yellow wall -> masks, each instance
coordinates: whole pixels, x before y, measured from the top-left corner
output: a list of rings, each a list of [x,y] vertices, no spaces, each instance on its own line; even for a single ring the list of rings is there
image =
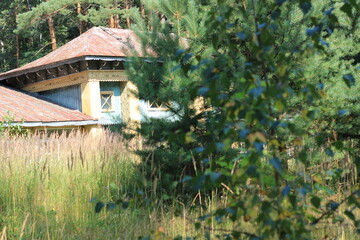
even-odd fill
[[[136,127],[138,126],[141,120],[141,115],[140,111],[139,100],[137,94],[138,94],[138,90],[137,88],[132,82],[128,81],[129,82],[121,83],[121,99],[122,111],[123,121],[126,123],[134,123]]]
[[[103,129],[100,125],[91,125],[89,126],[84,126],[84,130],[94,136],[99,135],[104,131],[104,127]]]
[[[48,80],[27,85],[21,89],[31,92],[40,92],[80,84],[81,86],[82,112],[85,114],[97,119],[101,118],[100,82],[119,82],[121,91],[120,101],[121,101],[122,118],[125,123],[131,124],[131,127],[140,127],[141,116],[138,95],[137,97],[138,89],[130,80],[129,82],[124,70],[89,70],[82,72],[68,75]],[[96,127],[92,127],[95,132],[100,130]]]
[[[98,119],[99,118],[101,117],[101,107],[100,90],[100,86],[99,82],[86,82],[81,84],[81,88],[82,108],[82,112],[85,114]]]

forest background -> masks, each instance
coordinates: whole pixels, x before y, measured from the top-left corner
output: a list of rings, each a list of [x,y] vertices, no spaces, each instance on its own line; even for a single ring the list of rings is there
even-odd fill
[[[348,236],[359,231],[359,164],[358,149],[360,132],[358,107],[359,87],[356,81],[359,75],[359,30],[360,6],[356,0],[343,1],[299,0],[254,1],[177,0],[171,1],[81,1],[65,0],[31,1],[3,0],[0,4],[0,51],[1,56],[0,71],[6,71],[36,59],[57,48],[93,26],[131,28],[136,31],[143,44],[151,47],[162,58],[156,68],[136,58],[127,65],[128,76],[138,85],[140,98],[153,101],[178,103],[169,106],[169,110],[178,115],[180,120],[173,122],[150,120],[148,125],[139,130],[150,148],[138,153],[143,157],[144,182],[138,186],[143,194],[151,192],[154,202],[152,208],[161,200],[165,202],[180,202],[187,208],[194,202],[199,202],[201,217],[192,219],[204,238],[216,234],[224,238],[266,239],[270,238],[293,239],[308,239],[319,224],[351,225]],[[187,39],[189,46],[180,46],[183,38]],[[160,228],[154,236],[167,234]],[[193,107],[200,101],[202,108]],[[210,205],[200,199],[209,199]]]

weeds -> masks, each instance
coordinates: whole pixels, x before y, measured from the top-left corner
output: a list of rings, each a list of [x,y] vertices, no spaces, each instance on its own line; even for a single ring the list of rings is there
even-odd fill
[[[48,137],[41,135],[34,135],[27,137],[10,137],[4,136],[0,138],[0,239],[112,239],[116,238],[131,239],[143,232],[149,232],[148,225],[148,220],[141,209],[130,209],[126,211],[119,209],[95,215],[94,206],[90,201],[99,199],[110,201],[125,197],[129,193],[137,191],[136,156],[127,151],[119,137],[108,132],[97,136],[92,136],[73,132],[68,136],[55,134]]]
[[[225,188],[210,195],[198,194],[188,202],[182,202],[178,196],[155,194],[160,191],[158,183],[164,180],[160,176],[152,181],[147,180],[144,168],[140,166],[138,157],[130,152],[118,135],[107,132],[101,135],[94,136],[73,132],[67,136],[54,134],[49,137],[43,135],[17,136],[1,136],[0,144],[0,240],[11,239],[135,239],[141,236],[151,235],[158,238],[170,239],[179,235],[184,236],[203,236],[206,231],[213,235],[224,234],[224,229],[236,230],[249,229],[247,222],[239,222],[235,224],[223,219],[214,226],[215,218],[211,217],[195,230],[195,224],[199,215],[210,215],[217,206],[226,206],[228,197],[232,194],[229,190]],[[322,238],[328,236],[344,236],[343,239],[351,239],[353,227],[344,225],[340,228],[332,228],[330,223],[325,225],[316,232],[315,238]],[[96,213],[95,207],[100,201],[105,204],[102,210]],[[116,207],[112,205],[106,209],[108,203],[116,203]]]

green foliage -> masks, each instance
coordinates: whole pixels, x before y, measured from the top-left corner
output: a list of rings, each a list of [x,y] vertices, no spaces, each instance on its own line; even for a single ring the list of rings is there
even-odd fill
[[[48,0],[37,5],[29,11],[28,11],[19,15],[18,14],[17,23],[18,21],[17,30],[19,32],[29,29],[29,23],[39,23],[47,19],[47,17],[57,15],[71,17],[73,21],[71,25],[76,25],[79,20],[89,22],[93,25],[98,26],[106,26],[108,20],[111,15],[121,15],[124,11],[124,6],[120,9],[120,5],[124,5],[124,2],[120,0],[119,1],[109,0]],[[77,2],[86,6],[87,10],[84,14],[77,14],[76,10]]]
[[[69,5],[72,4],[76,4],[76,1],[72,0],[61,0],[55,1],[51,0],[49,1],[45,1],[32,8],[31,11],[28,11],[18,15],[17,18],[17,31],[21,32],[21,31],[29,28],[29,23],[33,24],[39,21],[43,21],[46,20],[46,16],[52,16],[53,13],[59,11],[60,14],[68,15],[70,13],[64,7]]]
[[[37,0],[17,1],[5,1],[0,2],[0,22],[1,26],[0,33],[0,71],[6,71],[27,63],[43,56],[51,51],[51,44],[47,20],[47,17],[53,15],[58,45],[61,45],[78,35],[76,12],[63,9],[57,12],[56,8],[64,1],[50,1],[56,3],[53,7],[46,4],[45,2]]]
[[[81,33],[89,29],[94,26],[109,26],[108,20],[115,15],[120,27],[125,28],[127,25],[126,17],[132,12],[126,9],[126,2],[134,7],[140,7],[140,1],[136,0],[131,1],[119,0],[50,0],[46,1],[34,0],[28,0],[24,1],[18,0],[2,0],[0,4],[0,71],[7,71],[35,60],[45,55],[51,51],[51,41],[49,31],[48,19],[51,17],[53,21],[57,45],[60,46],[76,37]]]
[[[143,135],[153,147],[175,154],[153,159],[156,166],[173,162],[176,154],[184,159],[192,159],[195,173],[182,179],[196,193],[201,192],[205,194],[223,188],[230,189],[226,206],[221,206],[210,215],[201,217],[198,224],[206,226],[214,222],[209,220],[226,218],[234,222],[235,229],[221,236],[227,239],[310,239],[315,226],[325,218],[340,219],[343,212],[358,228],[360,223],[351,211],[358,211],[360,194],[357,180],[345,188],[348,197],[340,201],[327,200],[340,189],[333,190],[320,175],[320,168],[310,174],[304,169],[315,163],[311,156],[322,153],[321,165],[324,159],[338,157],[345,153],[352,159],[357,159],[358,150],[348,142],[347,135],[332,138],[333,131],[343,134],[351,130],[345,124],[353,124],[352,118],[345,118],[351,106],[347,99],[358,97],[356,78],[359,66],[357,47],[359,32],[358,19],[359,6],[353,1],[329,3],[322,1],[299,0],[289,1],[194,1],[188,0],[181,5],[173,4],[169,1],[149,2],[148,7],[166,16],[166,21],[152,20],[152,33],[137,31],[145,47],[151,48],[159,58],[149,55],[152,64],[137,58],[128,65],[130,78],[139,86],[139,94],[142,98],[166,102],[175,101],[179,106],[170,110],[179,117],[165,127],[156,121],[151,121]],[[324,178],[338,183],[342,175],[340,171],[327,171]],[[187,6],[192,6],[199,12],[195,16],[188,14]],[[290,160],[285,150],[289,146],[296,148]],[[181,46],[183,36],[189,36],[188,46]],[[199,35],[191,35],[195,26],[199,26]],[[162,61],[160,66],[154,67],[156,59]],[[236,149],[241,143],[245,143],[245,149]],[[139,21],[138,27],[142,31],[144,23]],[[348,44],[342,46],[341,39],[346,40]]]
[[[149,61],[145,63],[142,58],[134,58],[127,66],[129,78],[136,83],[139,89],[139,96],[141,99],[167,103],[176,103],[169,106],[170,110],[178,121],[169,121],[158,119],[151,119],[139,129],[140,133],[145,137],[145,145],[150,145],[152,149],[146,149],[140,153],[145,159],[151,156],[151,159],[156,159],[156,175],[152,175],[153,169],[153,160],[144,162],[149,173],[149,179],[162,177],[159,183],[167,194],[174,192],[174,185],[180,188],[181,184],[177,185],[173,184],[174,181],[178,181],[184,174],[195,174],[194,163],[192,156],[188,154],[197,146],[190,141],[185,143],[183,142],[184,134],[193,126],[195,126],[204,113],[197,115],[195,107],[188,105],[191,98],[191,93],[188,88],[196,81],[196,77],[188,78],[182,71],[173,71],[181,66],[173,60],[175,51],[178,56],[184,55],[184,50],[182,50],[188,43],[183,37],[191,38],[193,42],[198,41],[199,36],[204,34],[204,12],[210,8],[208,6],[203,9],[195,7],[196,1],[187,1],[184,5],[178,1],[174,3],[165,1],[159,2],[154,1],[144,2],[147,11],[152,12],[158,12],[165,15],[167,19],[165,22],[155,17],[151,20],[153,32],[148,34],[145,20],[135,13],[133,16],[137,23],[136,31],[145,49],[150,46],[156,56],[161,56],[160,59],[151,54],[146,56]],[[176,28],[182,35],[177,35],[172,33]],[[178,128],[183,128],[183,132],[178,133]],[[191,29],[191,31],[185,33],[183,29]],[[185,14],[178,18],[177,13]],[[191,54],[186,55],[189,61]],[[199,128],[195,131],[202,131],[203,128]],[[197,51],[205,51],[198,47]],[[202,46],[195,43],[195,47]],[[190,19],[196,20],[196,24],[192,21]],[[167,128],[170,131],[162,131]],[[190,134],[186,138],[191,139]],[[173,141],[166,141],[171,138]],[[195,162],[195,168],[198,163]]]
[[[15,122],[15,116],[11,115],[10,111],[7,111],[7,114],[3,116],[2,115],[2,120],[0,123],[0,135],[8,134],[12,136],[18,136],[23,135],[21,136],[26,136],[28,132],[28,130],[24,130],[22,126],[23,122]]]

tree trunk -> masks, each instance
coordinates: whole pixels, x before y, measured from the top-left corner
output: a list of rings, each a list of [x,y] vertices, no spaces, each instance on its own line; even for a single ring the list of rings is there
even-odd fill
[[[16,67],[19,67],[20,49],[19,46],[19,36],[20,35],[16,34]]]
[[[128,9],[132,6],[131,5],[130,0],[126,0],[125,3],[126,4],[125,8]],[[129,17],[126,18],[127,26],[129,28],[130,28],[131,22]]]
[[[142,4],[140,4],[141,14],[141,15],[143,19],[144,21],[146,17],[144,5]]]
[[[57,48],[57,44],[56,39],[55,30],[53,20],[53,18],[51,17],[48,18],[48,23],[49,29],[51,40],[52,50],[55,50]]]
[[[79,27],[78,25],[80,36],[83,32],[83,21],[79,20]],[[79,1],[77,4],[77,11],[78,15],[81,15],[82,13],[81,8],[81,4]]]
[[[114,15],[111,15],[108,21],[108,24],[109,28],[114,28],[115,26]]]
[[[55,32],[54,24],[52,16],[50,15],[48,18],[48,24],[51,41],[52,48],[53,52],[57,47],[56,37]],[[45,0],[46,2],[49,0]]]
[[[27,0],[26,3],[26,12],[30,11],[31,10],[31,6],[29,0]]]
[[[16,67],[19,67],[20,50],[19,43],[19,34],[16,34],[15,37],[15,45],[16,51],[15,55],[16,59]],[[14,15],[15,13],[15,21],[16,19],[18,14],[18,10],[19,6],[18,3],[15,8]]]
[[[114,28],[121,28],[120,25],[120,20],[119,15],[115,15],[114,18]]]
[[[117,15],[111,14],[110,19],[108,21],[108,26],[111,28],[119,28],[120,26],[120,24],[119,15]],[[116,0],[114,0],[113,5],[114,8],[117,8],[118,6],[118,1]],[[112,9],[111,7],[110,9]]]
[[[150,19],[147,19],[146,17],[146,13],[144,5],[140,3],[140,6],[141,16],[144,22],[148,24],[145,25],[149,26],[147,30],[151,30],[150,31],[152,30],[150,24]]]

